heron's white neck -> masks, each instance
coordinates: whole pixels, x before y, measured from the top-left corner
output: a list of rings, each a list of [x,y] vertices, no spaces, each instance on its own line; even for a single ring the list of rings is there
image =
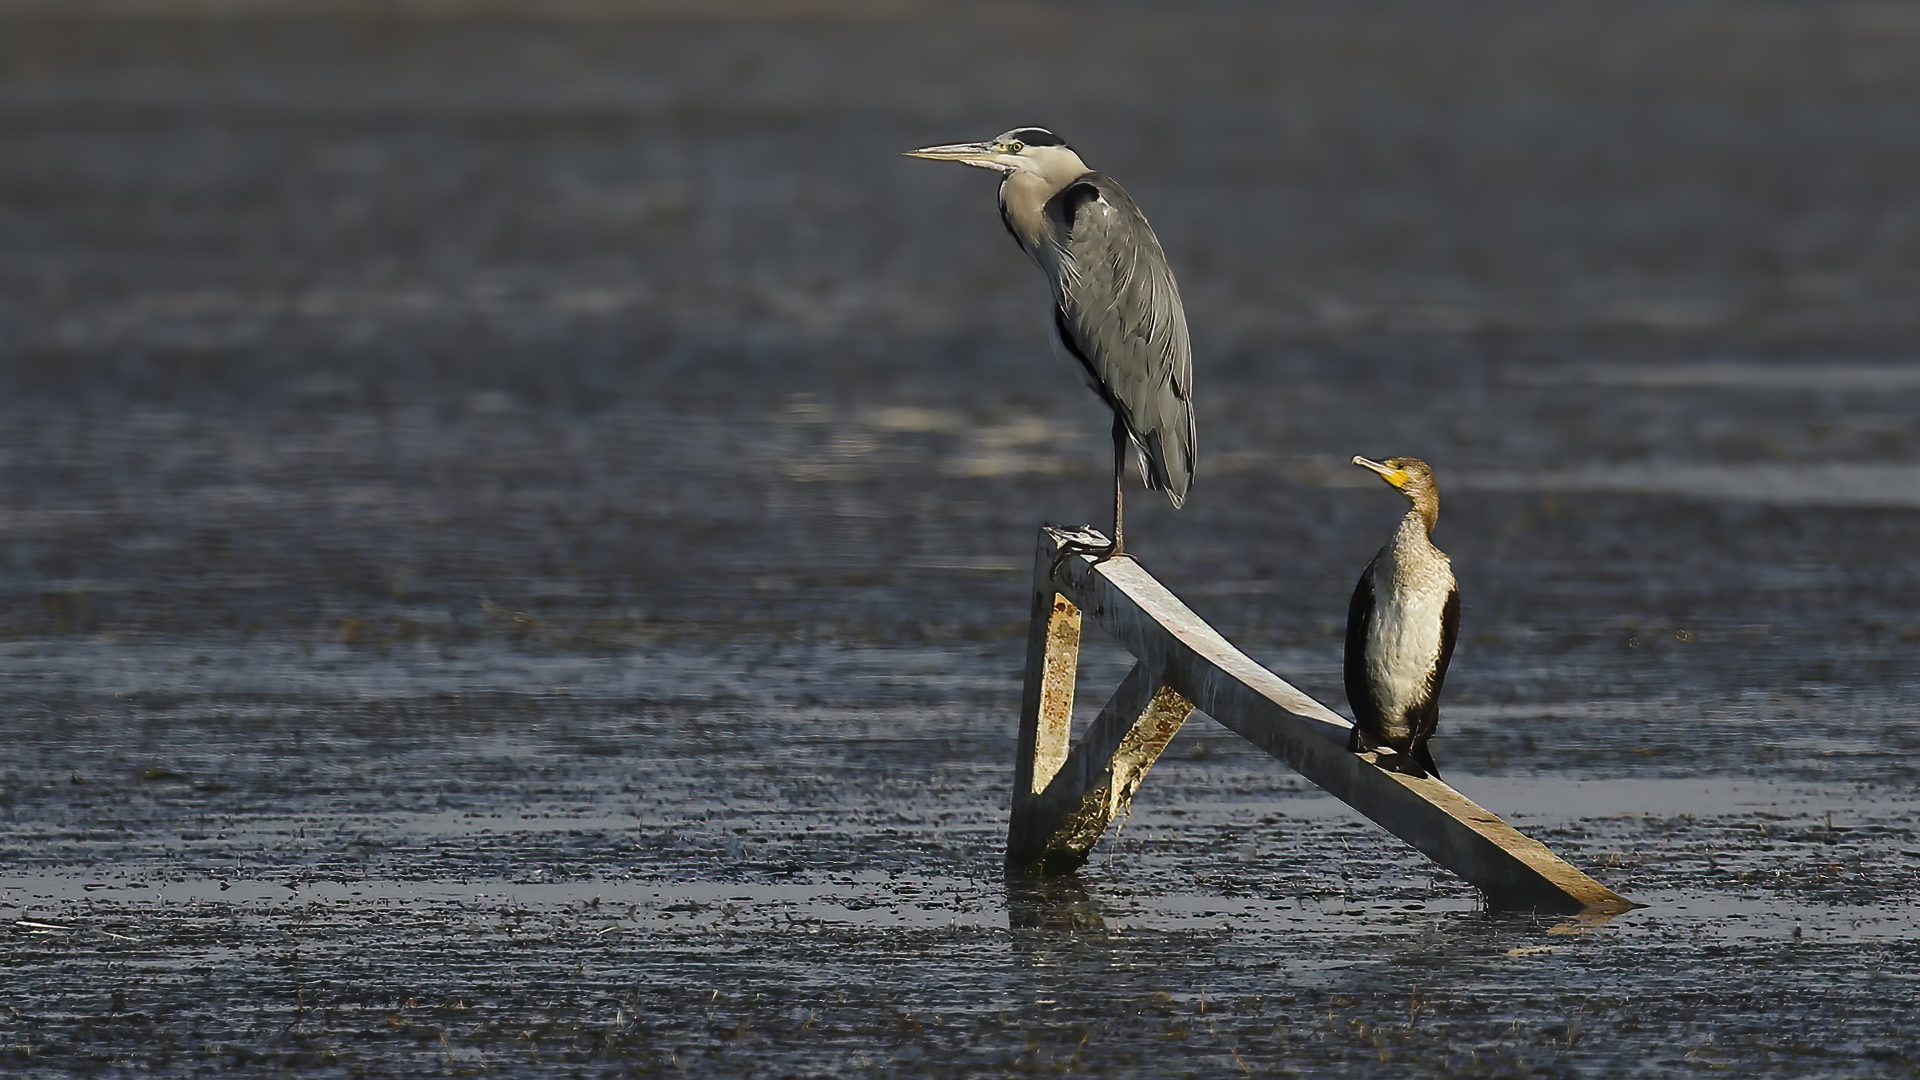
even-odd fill
[[[1052,256],[1045,246],[1047,234],[1043,211],[1047,202],[1072,182],[1090,171],[1073,150],[1063,146],[1028,147],[1018,158],[1016,166],[1003,180],[1000,197],[1006,219],[1020,245],[1033,257],[1044,262]]]

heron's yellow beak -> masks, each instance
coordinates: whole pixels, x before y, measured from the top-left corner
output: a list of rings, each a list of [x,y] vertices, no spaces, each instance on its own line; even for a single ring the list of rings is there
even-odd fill
[[[1380,462],[1356,455],[1352,460],[1353,464],[1369,469],[1379,475],[1388,483],[1396,488],[1403,488],[1409,479],[1408,473],[1403,469],[1397,469]]]
[[[1008,166],[998,159],[1003,155],[993,142],[977,142],[931,146],[905,152],[905,156],[934,160],[952,161],[1004,171]]]

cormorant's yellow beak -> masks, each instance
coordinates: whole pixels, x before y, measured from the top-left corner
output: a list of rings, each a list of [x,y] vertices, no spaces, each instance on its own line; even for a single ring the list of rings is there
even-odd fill
[[[1005,172],[1010,166],[1002,159],[1002,153],[993,142],[977,142],[931,146],[905,152],[904,156],[933,160],[954,161]]]
[[[1409,479],[1408,473],[1403,469],[1397,469],[1380,462],[1356,455],[1352,460],[1353,464],[1369,469],[1379,475],[1388,483],[1398,489],[1403,487]]]

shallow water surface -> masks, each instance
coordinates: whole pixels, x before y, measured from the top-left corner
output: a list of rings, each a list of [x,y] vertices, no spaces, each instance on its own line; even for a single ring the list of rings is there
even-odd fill
[[[869,4],[442,3],[386,12],[271,0],[214,18],[196,3],[66,6],[0,0],[0,997],[0,1072],[28,1077],[145,1072],[718,1076],[1280,1075],[1911,1076],[1920,1071],[1920,427],[1919,21],[1878,3],[1573,4],[1527,9],[1207,3],[1160,8]],[[995,221],[990,177],[896,154],[1023,123],[1054,125],[1140,198],[1178,271],[1198,353],[1201,473],[1184,510],[1133,494],[1128,539],[1152,572],[1249,654],[1336,709],[1348,590],[1404,506],[1347,460],[1414,453],[1434,463],[1466,611],[1436,753],[1454,784],[1644,907],[1603,923],[1487,912],[1468,888],[1203,716],[1190,722],[1081,875],[1011,886],[1000,875],[1035,527],[1104,515],[1105,417],[1046,347],[1035,279]],[[1131,660],[1090,638],[1076,708],[1088,721]]]

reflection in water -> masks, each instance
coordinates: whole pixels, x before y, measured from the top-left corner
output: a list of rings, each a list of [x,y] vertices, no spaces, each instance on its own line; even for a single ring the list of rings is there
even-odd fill
[[[1007,883],[1007,906],[1009,927],[1015,929],[1049,929],[1071,931],[1106,931],[1106,923],[1101,906],[1076,874],[1048,877],[1032,876],[1010,877]]]

